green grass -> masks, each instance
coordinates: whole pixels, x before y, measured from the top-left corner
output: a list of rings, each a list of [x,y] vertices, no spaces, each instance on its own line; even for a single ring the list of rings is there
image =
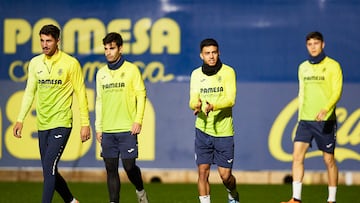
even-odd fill
[[[198,202],[197,188],[196,184],[170,184],[153,183],[145,185],[149,198],[150,203],[194,203]],[[266,202],[273,203],[278,203],[289,199],[291,195],[291,185],[237,185],[242,203],[262,203]],[[41,199],[42,183],[26,182],[0,182],[0,202],[9,203],[39,203]],[[79,199],[81,203],[104,203],[108,202],[106,183],[81,183],[69,182],[69,186],[75,196]],[[305,185],[303,188],[303,203],[325,203],[327,196],[327,186],[323,185]],[[347,186],[341,185],[338,187],[337,202],[351,202],[358,201],[359,196],[360,186]],[[126,203],[137,203],[133,185],[127,183],[123,183],[121,189],[121,202]],[[211,198],[213,203],[217,203],[226,202],[227,195],[224,188],[221,184],[211,184]],[[62,202],[61,197],[56,193],[53,200],[54,203]]]

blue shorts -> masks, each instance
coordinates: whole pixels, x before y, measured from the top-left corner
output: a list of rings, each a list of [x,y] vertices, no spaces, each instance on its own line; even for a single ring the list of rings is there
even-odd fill
[[[138,157],[138,148],[137,135],[133,135],[129,132],[122,132],[120,133],[103,133],[102,135],[101,148],[102,146],[101,156],[104,158],[114,158],[129,159],[133,159]]]
[[[301,121],[303,120],[299,121],[294,141],[298,141],[302,142],[309,143],[311,148],[311,143],[314,138],[319,150],[329,153],[333,154],[335,149],[336,142],[336,138],[337,124],[335,120],[323,121],[317,122],[319,121]]]
[[[232,168],[234,157],[234,141],[233,136],[221,137],[217,137],[211,136],[205,133],[198,129],[196,129],[195,142],[195,159],[197,165],[204,164],[215,164],[221,167],[228,168]]]

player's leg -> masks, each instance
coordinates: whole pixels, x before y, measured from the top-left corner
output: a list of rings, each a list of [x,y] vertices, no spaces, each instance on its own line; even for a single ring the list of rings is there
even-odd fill
[[[324,152],[323,155],[325,164],[327,169],[328,177],[328,202],[336,202],[336,196],[338,181],[338,168],[335,161],[334,154]]]
[[[66,182],[64,178],[56,171],[56,178],[55,189],[60,195],[64,201],[66,203],[76,203],[77,201],[73,196],[69,188],[68,187]]]
[[[107,184],[109,195],[110,202],[117,203],[119,203],[120,197],[120,187],[121,187],[120,183],[120,179],[118,171],[119,162],[119,158],[103,158],[105,163],[105,166],[107,174]]]
[[[55,189],[60,195],[64,201],[66,203],[76,203],[79,202],[75,199],[68,186],[65,179],[64,179],[58,171],[57,167],[56,169],[55,174]],[[57,130],[63,131],[67,136],[69,138],[71,131],[71,129],[67,128],[60,128]],[[67,139],[64,144],[64,146],[63,148],[65,149],[68,139]],[[61,152],[60,157],[62,154]]]
[[[122,161],[123,167],[130,181],[135,187],[137,191],[141,191],[144,189],[143,182],[140,169],[135,163],[135,159],[122,159]]]
[[[228,196],[229,202],[235,202],[233,203],[239,202],[239,194],[236,188],[236,179],[232,172],[231,168],[218,167],[218,171],[221,178],[225,187],[228,192]]]
[[[60,175],[57,170],[57,166],[67,142],[72,128],[56,128],[51,130],[45,131],[39,131],[39,141],[42,163],[44,180],[43,197],[42,203],[50,203],[53,197],[55,189],[61,188],[61,195],[65,202],[71,202],[73,198],[71,193],[70,193],[65,180],[61,179],[57,183],[57,179]]]
[[[210,184],[208,178],[209,180],[210,170],[210,164],[199,164],[198,167],[198,188],[199,198],[201,203],[210,203]]]
[[[326,121],[320,122],[318,124],[318,132],[319,132],[315,137],[315,139],[319,149],[323,152],[323,156],[325,164],[327,169],[328,177],[328,192],[329,190],[328,202],[336,202],[336,194],[338,182],[338,169],[334,155],[335,148],[336,144],[336,136],[337,124],[335,120],[328,120],[330,121]]]
[[[210,168],[214,158],[213,156],[214,150],[213,141],[213,137],[206,134],[198,129],[196,129],[195,140],[195,155],[196,163],[198,167],[198,190],[200,203],[210,203],[210,184],[209,182]]]
[[[135,187],[138,200],[139,203],[148,203],[148,200],[146,192],[145,193],[142,177],[140,168],[136,165],[136,159],[138,156],[138,146],[137,135],[133,135],[129,132],[125,132],[127,133],[119,133],[119,144],[120,142],[119,148],[121,156],[123,167],[130,181]]]
[[[296,200],[301,200],[302,188],[302,183],[304,175],[304,163],[305,155],[309,147],[309,143],[295,141],[294,144],[293,155],[292,172],[293,178],[292,189],[293,193],[292,197]]]
[[[120,178],[118,170],[119,164],[119,143],[116,137],[116,133],[103,133],[101,144],[102,150],[101,155],[103,158],[105,164],[105,168],[107,173],[107,186],[109,194],[109,198],[110,202],[117,203],[119,203],[120,199],[120,191],[121,187]]]
[[[135,164],[135,158],[131,159],[122,159],[122,161],[123,167],[131,183],[134,185],[136,189],[136,193],[138,198],[138,202],[141,203],[148,203],[148,200],[146,190],[145,192],[144,187],[141,172],[140,168]]]
[[[298,141],[294,142],[293,157],[292,169],[293,181],[302,182],[304,174],[304,163],[305,155],[309,147],[309,145],[308,143],[300,142],[296,142]]]
[[[288,201],[288,203],[295,202],[301,202],[302,188],[302,183],[304,175],[304,163],[305,155],[308,149],[311,145],[310,144],[313,138],[312,132],[311,129],[312,122],[302,121],[300,121],[297,128],[293,146],[293,151],[292,174],[293,178],[292,187],[292,199]],[[285,203],[287,202],[283,202],[281,203]]]
[[[236,188],[236,179],[234,175],[232,173],[232,169],[234,157],[234,140],[233,136],[229,136],[227,137],[218,137],[214,138],[214,144],[215,148],[214,155],[214,163],[218,165],[218,172],[226,189],[228,192],[228,198],[229,202],[239,203],[239,194]]]
[[[208,164],[201,164],[199,165],[198,166],[198,187],[199,195],[202,196],[210,195],[210,187],[208,179],[210,174],[210,165]]]
[[[49,172],[48,168],[52,169],[51,168],[51,167],[52,166],[47,163],[51,163],[45,159],[47,159],[48,141],[50,130],[47,130],[43,131],[38,131],[39,143],[39,147],[41,160],[43,173],[43,180],[44,178],[42,197],[42,203],[51,203],[55,189],[55,178],[53,178],[51,174],[51,169],[50,172]]]
[[[289,201],[280,203],[294,203],[301,202],[302,196],[301,198],[302,192],[302,183],[304,175],[304,161],[306,152],[309,148],[309,144],[304,142],[295,141],[293,147],[294,147],[293,152],[292,173],[293,177],[292,188],[292,197]]]

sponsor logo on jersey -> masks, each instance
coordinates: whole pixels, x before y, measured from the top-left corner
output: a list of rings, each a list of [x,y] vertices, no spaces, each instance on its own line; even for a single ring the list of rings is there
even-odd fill
[[[200,93],[206,93],[204,94],[209,93],[213,93],[222,92],[224,91],[223,87],[212,87],[208,88],[200,88]]]

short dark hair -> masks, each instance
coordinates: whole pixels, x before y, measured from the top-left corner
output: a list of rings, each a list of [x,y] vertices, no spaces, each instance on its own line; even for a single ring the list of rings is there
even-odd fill
[[[40,36],[42,34],[47,35],[51,35],[55,40],[59,39],[60,35],[60,29],[56,26],[52,24],[47,24],[49,25],[44,25],[41,29],[39,33]]]
[[[322,41],[324,41],[323,35],[319,32],[318,31],[314,31],[309,33],[306,35],[306,41],[307,41],[311,39],[316,39]]]
[[[216,40],[211,38],[207,38],[207,39],[202,40],[200,44],[200,52],[202,51],[203,47],[208,46],[217,46],[215,47],[219,48],[219,46]]]
[[[123,40],[120,34],[115,32],[110,32],[112,33],[108,33],[103,39],[103,45],[104,45],[114,42],[116,43],[118,47],[122,46],[123,44]]]

